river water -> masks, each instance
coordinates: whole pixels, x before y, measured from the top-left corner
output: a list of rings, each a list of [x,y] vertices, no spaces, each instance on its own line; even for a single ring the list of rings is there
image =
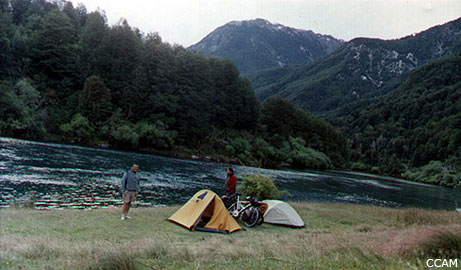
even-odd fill
[[[9,206],[14,202],[21,204],[28,201],[34,202],[36,208],[57,209],[68,208],[87,209],[120,206],[120,181],[124,171],[130,168],[134,162],[140,165],[142,191],[138,198],[138,205],[145,206],[182,204],[188,200],[193,194],[202,189],[210,189],[222,195],[227,164],[177,159],[138,153],[27,141],[0,137],[0,208]],[[338,202],[397,207],[416,207],[453,210],[457,199],[461,205],[461,191],[441,187],[409,182],[405,180],[356,173],[329,171],[304,171],[259,169],[232,165],[238,177],[246,174],[261,173],[272,178],[279,189],[289,191],[282,200],[295,201]]]

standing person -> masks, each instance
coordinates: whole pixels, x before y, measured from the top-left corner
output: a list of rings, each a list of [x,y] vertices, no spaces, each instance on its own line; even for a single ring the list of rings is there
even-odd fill
[[[140,191],[140,177],[138,173],[139,167],[137,164],[133,164],[131,170],[127,170],[124,174],[121,181],[123,196],[123,201],[122,214],[121,221],[131,217],[127,216],[132,203],[135,203],[136,197]]]
[[[227,171],[227,177],[224,188],[225,188],[225,195],[229,197],[233,195],[236,192],[237,178],[234,174],[234,172],[232,168],[228,168]]]

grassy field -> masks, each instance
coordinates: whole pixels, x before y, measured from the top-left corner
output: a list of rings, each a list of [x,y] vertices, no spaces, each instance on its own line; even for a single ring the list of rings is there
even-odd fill
[[[412,208],[398,209],[353,205],[324,203],[291,203],[306,223],[306,228],[294,229],[266,224],[228,235],[190,231],[166,220],[178,207],[135,208],[130,212],[132,219],[120,221],[120,209],[103,209],[87,211],[77,210],[64,210],[0,209],[0,269],[182,269],[381,269],[426,269],[425,258],[436,256],[444,258],[461,258],[461,214],[454,212],[416,209]]]

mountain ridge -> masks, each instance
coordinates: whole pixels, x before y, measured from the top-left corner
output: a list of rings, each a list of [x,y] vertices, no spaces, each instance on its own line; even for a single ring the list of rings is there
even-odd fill
[[[228,58],[234,61],[242,74],[246,74],[260,70],[277,67],[281,67],[293,64],[303,64],[309,62],[332,52],[345,42],[328,35],[317,34],[310,30],[305,30],[289,27],[276,23],[271,23],[264,19],[253,19],[255,20],[233,21],[219,27],[209,34],[199,42],[187,48],[189,50],[201,53],[209,57]]]
[[[248,76],[258,97],[262,101],[273,95],[278,95],[289,100],[303,109],[318,113],[330,112],[350,103],[381,96],[396,88],[410,71],[441,56],[448,55],[461,47],[461,18],[439,26],[435,26],[417,34],[394,40],[388,40],[364,38],[357,38],[345,43],[334,52],[308,64],[263,71]]]

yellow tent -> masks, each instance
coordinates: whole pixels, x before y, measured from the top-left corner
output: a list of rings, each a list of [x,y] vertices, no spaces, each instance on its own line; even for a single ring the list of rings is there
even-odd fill
[[[230,233],[242,229],[229,213],[219,196],[212,191],[208,190],[201,190],[194,195],[191,199],[173,214],[168,220],[181,225],[191,230],[198,230],[215,232]]]

